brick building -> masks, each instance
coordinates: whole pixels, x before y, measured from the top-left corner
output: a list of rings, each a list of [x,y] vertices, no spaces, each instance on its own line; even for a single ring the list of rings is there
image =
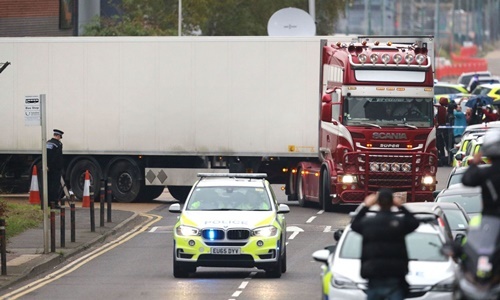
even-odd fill
[[[40,36],[73,36],[80,35],[84,24],[88,23],[92,17],[100,14],[101,4],[101,0],[0,0],[0,37]],[[73,25],[78,23],[78,26]]]

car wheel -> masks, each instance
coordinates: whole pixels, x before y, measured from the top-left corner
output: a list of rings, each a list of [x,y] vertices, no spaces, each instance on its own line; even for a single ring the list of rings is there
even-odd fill
[[[287,269],[287,262],[286,249],[285,249],[282,257],[281,268],[281,273],[286,273]]]
[[[282,274],[282,257],[280,253],[279,256],[277,263],[272,268],[268,269],[265,270],[267,279],[268,278],[280,278]]]
[[[176,261],[176,257],[175,253],[176,249],[174,244],[173,255],[173,274],[175,278],[186,278],[189,276],[189,272],[192,271],[184,264]]]

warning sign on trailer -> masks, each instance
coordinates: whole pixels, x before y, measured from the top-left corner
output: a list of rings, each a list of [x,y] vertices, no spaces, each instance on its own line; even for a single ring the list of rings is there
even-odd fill
[[[40,97],[41,96],[38,95],[34,96],[25,96],[25,107],[24,111],[25,115],[25,126],[40,126],[41,124],[41,114]]]

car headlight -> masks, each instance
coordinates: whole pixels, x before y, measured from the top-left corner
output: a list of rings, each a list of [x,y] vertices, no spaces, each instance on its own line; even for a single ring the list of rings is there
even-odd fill
[[[357,177],[354,175],[347,174],[345,175],[340,175],[339,177],[339,181],[342,183],[346,184],[357,183]]]
[[[426,176],[422,177],[422,184],[426,185],[430,185],[434,184],[435,180],[434,182],[434,177],[432,176]]]
[[[431,288],[432,291],[437,292],[453,292],[455,285],[456,285],[455,282],[454,276],[452,276],[438,283]]]
[[[200,235],[200,230],[197,228],[189,226],[181,225],[176,228],[176,234],[180,236],[196,236]]]
[[[343,276],[337,274],[333,274],[330,281],[331,281],[332,286],[337,289],[359,289],[359,288],[356,283],[349,279]]]
[[[265,226],[253,229],[252,232],[252,236],[263,237],[271,237],[276,235],[278,231],[278,230],[275,226],[269,225],[270,226]]]

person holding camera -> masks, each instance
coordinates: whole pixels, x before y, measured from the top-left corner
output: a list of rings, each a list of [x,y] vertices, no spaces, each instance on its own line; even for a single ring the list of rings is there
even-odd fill
[[[402,199],[394,196],[392,191],[388,189],[381,189],[378,193],[369,195],[365,199],[358,214],[354,218],[350,228],[362,235],[361,276],[368,280],[367,300],[373,300],[377,299],[398,300],[404,299],[408,291],[408,286],[405,277],[408,272],[408,255],[405,240],[406,235],[417,229],[419,222],[402,204]],[[366,217],[367,213],[377,203],[381,210],[375,212],[375,216]],[[403,215],[398,215],[390,211],[394,205]]]
[[[459,143],[461,139],[462,135],[465,130],[467,126],[467,121],[465,113],[462,111],[461,100],[460,102],[456,107],[453,112],[454,116],[454,126],[453,131],[454,141],[455,143]]]

